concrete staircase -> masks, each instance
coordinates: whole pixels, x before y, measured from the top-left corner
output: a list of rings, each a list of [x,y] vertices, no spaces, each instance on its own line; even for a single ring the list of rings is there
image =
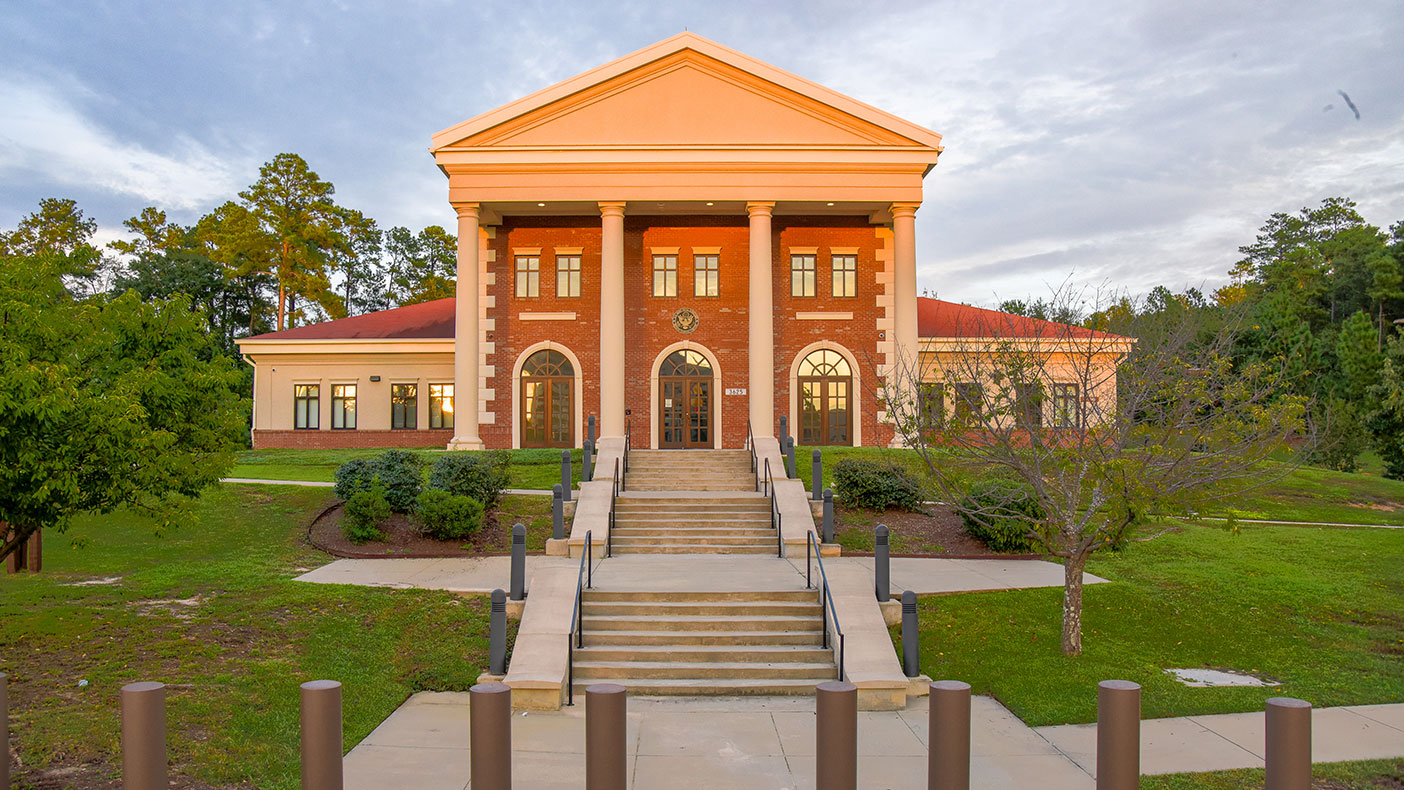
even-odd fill
[[[771,528],[769,499],[758,494],[726,497],[680,494],[663,497],[653,496],[632,496],[627,493],[617,499],[615,523],[611,536],[614,554],[778,554],[776,532]]]
[[[597,590],[584,590],[581,612],[585,646],[574,653],[575,683],[613,682],[626,686],[633,695],[809,695],[817,684],[837,677],[833,651],[823,647],[823,619],[817,590],[695,592],[630,592]]]
[[[630,491],[745,491],[755,490],[755,478],[750,469],[750,453],[745,450],[631,450],[627,486]]]

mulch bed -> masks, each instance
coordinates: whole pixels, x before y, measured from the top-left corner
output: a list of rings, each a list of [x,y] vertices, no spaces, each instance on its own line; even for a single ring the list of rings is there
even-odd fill
[[[467,539],[452,541],[440,541],[422,535],[407,515],[395,513],[381,528],[386,535],[386,540],[355,544],[344,538],[341,526],[344,503],[339,502],[324,510],[309,526],[308,537],[313,546],[334,556],[348,558],[420,558],[463,557],[510,554],[510,531],[518,516],[491,509],[485,514],[482,527]]]
[[[891,555],[895,557],[920,557],[1025,559],[1042,558],[1041,554],[1013,554],[993,552],[984,543],[967,532],[959,515],[950,509],[928,504],[925,512],[920,513],[897,509],[878,511],[838,508],[835,515],[837,536],[845,546],[843,554],[851,556],[871,556],[874,530],[879,523],[888,526]]]

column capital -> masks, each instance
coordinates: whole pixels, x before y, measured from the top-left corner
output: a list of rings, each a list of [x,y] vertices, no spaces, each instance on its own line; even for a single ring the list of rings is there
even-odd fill
[[[597,203],[602,217],[619,216],[624,216],[626,203],[622,201],[602,201]]]
[[[452,204],[459,218],[478,218],[480,215],[480,204],[475,202],[468,203],[456,203]]]
[[[899,217],[913,217],[921,205],[920,203],[904,202],[899,203],[891,203],[890,210],[894,218]]]
[[[748,215],[752,216],[761,215],[770,216],[775,205],[775,201],[749,201],[745,204]]]

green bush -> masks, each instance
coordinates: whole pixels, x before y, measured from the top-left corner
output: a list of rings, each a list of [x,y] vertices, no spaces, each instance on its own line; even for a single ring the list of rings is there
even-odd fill
[[[383,488],[385,499],[394,512],[407,513],[413,510],[417,498],[423,486],[422,468],[424,463],[421,456],[404,450],[388,450],[371,459],[353,459],[341,465],[335,473],[336,485],[334,489],[335,496],[348,501],[357,493],[370,490],[374,481],[378,481]]]
[[[483,505],[470,497],[453,494],[444,490],[431,488],[422,492],[418,498],[415,513],[415,519],[422,533],[429,537],[441,540],[459,540],[469,536],[481,527],[484,511]]]
[[[503,450],[477,452],[454,452],[443,455],[434,462],[429,479],[429,487],[473,499],[486,508],[494,507],[509,482],[508,470],[511,463],[511,455]]]
[[[922,502],[921,489],[916,479],[906,470],[888,463],[870,460],[846,458],[839,461],[833,469],[835,496],[848,506],[881,510],[894,507],[915,511],[919,510]]]
[[[974,483],[961,504],[960,514],[967,532],[982,541],[993,551],[1011,553],[1027,553],[1036,549],[1028,534],[1036,523],[1044,518],[1044,513],[1031,488],[1025,484],[1005,479],[987,479]]]
[[[358,491],[348,499],[344,508],[342,526],[344,536],[350,541],[358,545],[373,540],[383,540],[385,536],[380,527],[391,515],[391,508],[386,498],[384,488],[375,481],[368,490]]]

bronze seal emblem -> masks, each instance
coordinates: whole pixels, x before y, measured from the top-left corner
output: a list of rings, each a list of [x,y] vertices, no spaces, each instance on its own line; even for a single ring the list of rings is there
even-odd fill
[[[682,308],[675,313],[672,319],[672,323],[675,329],[681,333],[691,333],[697,328],[699,321],[697,314],[692,310],[688,308]]]

